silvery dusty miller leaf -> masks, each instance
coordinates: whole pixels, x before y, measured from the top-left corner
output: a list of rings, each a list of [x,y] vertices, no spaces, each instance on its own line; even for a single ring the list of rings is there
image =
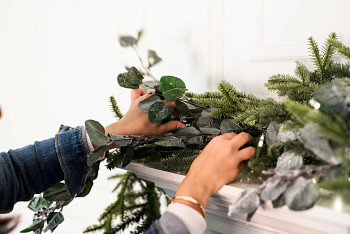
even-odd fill
[[[325,161],[332,164],[337,164],[340,162],[338,158],[336,158],[335,154],[330,145],[328,140],[324,138],[322,138],[317,130],[317,126],[311,123],[307,123],[301,131],[301,135],[304,142],[304,147],[312,151],[316,156]]]
[[[281,179],[276,178],[273,182],[271,179],[268,179],[272,181],[268,181],[262,191],[261,190],[260,198],[265,201],[270,200],[274,200],[278,198],[286,189],[288,187],[289,183],[279,180]]]
[[[279,132],[281,125],[274,122],[271,122],[268,126],[267,131],[265,137],[266,135],[266,142],[267,146],[272,146],[270,145],[277,146],[281,145],[281,142],[278,137]]]
[[[308,180],[303,177],[298,177],[296,181],[290,186],[287,189],[284,194],[286,203],[288,205],[289,209],[299,211],[308,209],[312,207],[316,201],[319,195],[319,191],[314,188],[314,185],[311,180]]]
[[[294,152],[290,150],[283,153],[278,159],[276,167],[276,170],[282,171],[285,170],[293,170],[298,169],[302,166],[303,162],[303,158]]]
[[[258,195],[255,189],[250,189],[245,191],[241,194],[241,195],[233,204],[229,206],[228,216],[231,216],[232,214],[239,213],[251,213],[259,206],[260,202],[259,196]]]

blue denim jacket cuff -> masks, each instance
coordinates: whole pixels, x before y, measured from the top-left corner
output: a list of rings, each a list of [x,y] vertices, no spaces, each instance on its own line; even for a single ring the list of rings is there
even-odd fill
[[[64,178],[69,194],[73,197],[80,193],[83,190],[85,181],[90,170],[87,164],[87,156],[90,151],[86,146],[86,135],[83,131],[83,127],[78,127],[73,129],[69,128],[65,128],[61,126],[60,133],[56,134],[55,140],[56,146],[56,150],[59,160],[64,176]]]

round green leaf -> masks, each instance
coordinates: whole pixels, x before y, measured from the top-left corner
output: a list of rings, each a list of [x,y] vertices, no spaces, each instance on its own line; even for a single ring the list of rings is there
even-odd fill
[[[90,138],[93,143],[99,146],[104,145],[106,145],[107,141],[107,136],[105,136],[105,130],[103,126],[98,122],[94,120],[89,120],[85,121],[85,127],[88,134]]]
[[[140,84],[142,84],[143,77],[141,73],[139,72],[137,68],[133,67],[132,67],[128,69],[128,72],[119,74],[117,78],[118,82],[118,83],[121,87],[133,89],[138,89]]]
[[[186,86],[184,82],[179,78],[172,76],[162,76],[159,83],[159,90],[163,93],[169,90],[177,88],[180,89],[186,89]]]
[[[174,102],[181,97],[182,97],[186,90],[187,89],[181,88],[175,88],[165,91],[162,93],[164,97],[167,102]]]
[[[149,112],[150,107],[157,101],[161,101],[160,97],[156,95],[153,95],[149,97],[141,101],[140,101],[138,106],[141,110],[145,112]]]
[[[35,212],[39,210],[44,207],[47,208],[49,208],[51,204],[51,202],[47,201],[41,197],[34,197],[30,202],[28,206],[28,208]]]
[[[138,41],[139,40],[131,36],[122,36],[119,38],[119,42],[122,47],[127,47],[132,46],[137,44]]]
[[[167,106],[161,101],[156,101],[158,102],[153,103],[149,110],[149,115],[148,113],[149,121],[152,123],[159,123],[171,116],[173,110],[171,107]]]
[[[87,165],[90,167],[97,161],[99,157],[103,155],[103,153],[105,153],[107,149],[107,145],[104,145],[100,146],[93,151],[88,155],[87,161]]]
[[[50,201],[66,201],[71,199],[71,197],[68,192],[64,183],[58,183],[56,184],[44,192],[43,195],[44,199]]]

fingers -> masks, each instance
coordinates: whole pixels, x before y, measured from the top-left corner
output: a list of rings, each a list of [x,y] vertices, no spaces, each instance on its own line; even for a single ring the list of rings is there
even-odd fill
[[[186,126],[185,124],[180,121],[170,121],[164,124],[160,125],[159,130],[161,134],[176,130],[176,129],[181,128],[185,128]]]
[[[133,89],[131,92],[131,101],[134,101],[140,97],[145,95],[146,93],[144,89],[140,88],[138,89]]]
[[[240,133],[231,140],[232,144],[239,149],[240,148],[246,144],[251,142],[255,139],[249,134],[244,132],[242,132]]]
[[[245,148],[239,151],[238,154],[239,157],[241,161],[247,160],[255,156],[256,149],[254,147],[250,146],[250,147]]]
[[[236,138],[237,134],[233,132],[229,132],[231,133],[226,133],[221,135],[221,137],[225,139],[226,140],[232,140],[235,136]]]

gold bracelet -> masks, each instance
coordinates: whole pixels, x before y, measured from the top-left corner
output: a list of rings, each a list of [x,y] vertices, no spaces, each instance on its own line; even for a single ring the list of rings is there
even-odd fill
[[[202,212],[202,216],[205,217],[205,210],[203,206],[195,199],[193,197],[187,196],[174,196],[176,197],[172,198],[171,202],[176,199],[181,200],[187,201],[192,203],[196,205],[198,205],[198,206]]]

